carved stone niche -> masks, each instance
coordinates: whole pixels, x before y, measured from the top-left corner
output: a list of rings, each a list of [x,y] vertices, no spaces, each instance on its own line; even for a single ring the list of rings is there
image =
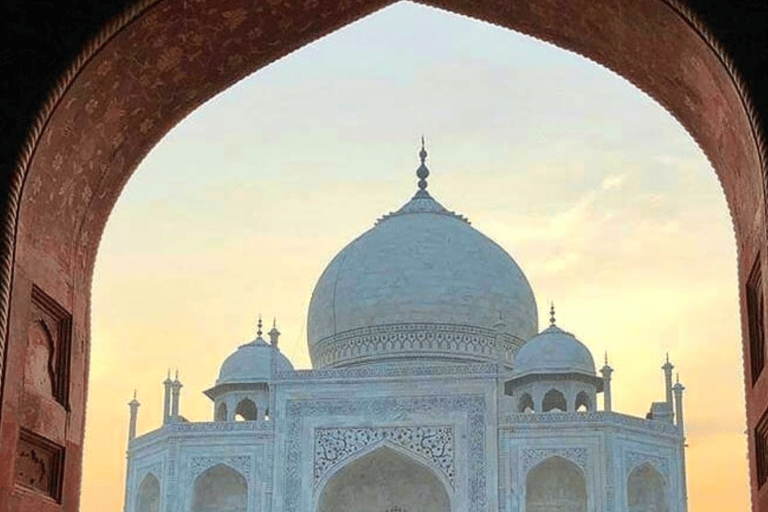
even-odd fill
[[[69,375],[72,329],[72,316],[60,305],[36,286],[33,285],[31,299],[31,316],[27,331],[27,354],[24,371],[24,385],[26,390],[49,396],[68,409]]]
[[[53,442],[25,429],[21,429],[17,446],[14,473],[14,479],[16,486],[32,490],[42,494],[60,503],[63,476],[64,448]]]

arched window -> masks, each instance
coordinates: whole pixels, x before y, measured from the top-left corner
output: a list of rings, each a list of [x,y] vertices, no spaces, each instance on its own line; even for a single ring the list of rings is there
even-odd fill
[[[542,412],[548,412],[554,410],[565,412],[567,409],[567,403],[563,393],[556,389],[552,389],[546,393],[542,402]]]
[[[633,470],[628,477],[627,486],[627,495],[629,512],[669,512],[665,495],[665,481],[661,474],[649,464],[642,464]]]
[[[526,479],[526,512],[549,512],[556,511],[579,512],[586,512],[587,503],[586,484],[583,473],[575,464],[560,457],[555,456],[543,461],[529,472]]]
[[[520,397],[518,404],[518,412],[528,413],[530,412],[534,412],[534,403],[532,398],[530,394],[526,393]]]
[[[159,512],[160,508],[160,485],[158,480],[152,473],[148,473],[143,479],[138,489],[136,498],[135,509],[136,512]]]
[[[588,412],[592,410],[591,400],[586,392],[582,391],[577,394],[575,405],[575,410],[581,412]]]
[[[219,464],[208,469],[195,480],[193,493],[192,512],[247,512],[247,482],[241,474],[230,467],[223,464]]]
[[[228,412],[226,403],[222,402],[217,407],[215,413],[215,418],[214,416],[215,421],[227,421],[227,412]]]
[[[255,404],[252,400],[245,398],[238,403],[235,411],[236,419],[248,421],[257,421],[257,409]]]
[[[382,447],[348,464],[331,477],[323,489],[319,503],[318,512],[338,512],[343,511],[366,512],[400,511],[405,512],[450,512],[450,502],[445,486],[428,467],[388,447]]]

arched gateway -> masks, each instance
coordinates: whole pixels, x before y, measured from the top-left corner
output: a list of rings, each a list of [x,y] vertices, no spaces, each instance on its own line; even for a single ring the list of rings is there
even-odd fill
[[[322,492],[316,512],[451,512],[450,500],[444,485],[427,466],[391,448],[381,447],[344,466],[329,479]]]

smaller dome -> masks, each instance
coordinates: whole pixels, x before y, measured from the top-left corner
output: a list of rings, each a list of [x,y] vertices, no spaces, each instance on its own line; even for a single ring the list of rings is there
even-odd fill
[[[592,376],[596,374],[594,361],[589,349],[571,334],[552,324],[546,329],[526,342],[517,352],[514,359],[514,371],[519,376],[534,374],[572,373],[580,373]]]
[[[275,371],[281,372],[288,371],[293,371],[293,367],[289,360],[276,348],[265,341],[263,337],[259,336],[252,341],[239,347],[236,351],[226,358],[221,366],[216,385],[224,384],[266,382],[272,378],[272,362],[275,357]]]

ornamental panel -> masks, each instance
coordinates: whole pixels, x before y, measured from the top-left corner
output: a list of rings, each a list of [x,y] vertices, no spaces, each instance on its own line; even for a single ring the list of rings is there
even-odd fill
[[[314,482],[315,486],[329,470],[343,462],[351,456],[372,445],[384,442],[389,442],[401,447],[430,462],[442,472],[453,487],[455,470],[454,462],[453,429],[449,426],[418,426],[414,427],[321,428],[315,430]]]
[[[541,462],[551,457],[556,456],[560,457],[574,463],[586,472],[587,462],[587,452],[586,448],[580,447],[564,447],[562,448],[544,448],[524,449],[522,452],[522,459],[523,473],[527,474],[529,470]]]
[[[197,477],[208,469],[219,464],[224,464],[237,471],[245,477],[246,481],[250,481],[252,462],[252,456],[225,456],[223,457],[192,457],[190,464],[190,470],[187,476],[188,483],[194,481]]]
[[[486,410],[485,397],[481,395],[450,395],[446,396],[414,397],[379,397],[375,398],[320,400],[289,400],[286,405],[286,421],[288,425],[285,466],[285,479],[283,512],[301,512],[301,493],[304,486],[301,473],[302,447],[302,425],[304,420],[311,417],[356,416],[385,418],[406,414],[443,414],[453,412],[460,412],[466,414],[467,428],[467,445],[468,473],[461,481],[461,485],[465,485],[468,493],[468,512],[488,512],[485,442],[486,430],[485,414]],[[459,481],[455,480],[458,487]]]

